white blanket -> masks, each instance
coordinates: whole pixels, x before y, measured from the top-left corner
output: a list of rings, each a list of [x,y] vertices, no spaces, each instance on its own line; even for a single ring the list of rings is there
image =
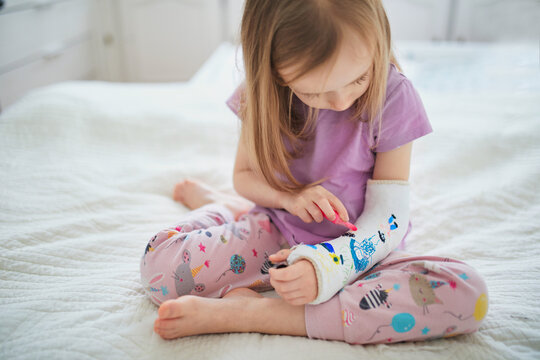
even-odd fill
[[[404,69],[421,94],[435,132],[415,142],[411,178],[411,216],[414,228],[407,245],[412,253],[452,256],[472,264],[488,281],[490,308],[484,323],[478,333],[428,342],[365,346],[295,337],[255,334],[226,334],[197,336],[169,341],[162,340],[152,329],[157,309],[144,294],[139,278],[139,260],[150,237],[188,211],[170,198],[174,184],[186,176],[198,178],[220,189],[232,192],[232,171],[239,123],[223,102],[241,78],[235,70],[235,47],[224,43],[191,82],[180,84],[117,84],[102,82],[68,82],[33,91],[0,115],[0,359],[66,358],[149,359],[180,358],[191,359],[274,358],[337,359],[540,358],[540,312],[537,301],[540,291],[540,82],[537,45],[465,45],[397,44]]]

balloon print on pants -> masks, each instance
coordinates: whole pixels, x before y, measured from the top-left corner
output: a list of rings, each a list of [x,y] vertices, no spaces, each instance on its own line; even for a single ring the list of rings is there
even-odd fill
[[[444,311],[447,313],[457,318],[462,321],[468,320],[469,318],[474,317],[475,320],[479,322],[486,316],[488,309],[488,298],[486,294],[482,293],[477,299],[475,303],[474,312],[469,316],[465,317],[461,314],[457,315],[450,311]]]
[[[390,326],[398,333],[404,333],[409,331],[413,329],[416,323],[415,318],[409,313],[400,313],[393,316],[391,324],[387,325],[380,325],[374,333],[367,341],[371,340],[378,332],[379,334],[381,328]]]
[[[220,280],[226,273],[228,271],[232,271],[236,274],[240,274],[244,272],[246,267],[246,263],[243,257],[237,254],[235,254],[231,256],[230,263],[230,268],[224,272],[223,273],[216,281],[216,282]]]

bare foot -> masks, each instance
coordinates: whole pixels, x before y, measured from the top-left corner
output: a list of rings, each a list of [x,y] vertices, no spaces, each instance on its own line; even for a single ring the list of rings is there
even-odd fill
[[[174,186],[173,199],[180,202],[190,209],[193,210],[210,203],[218,203],[225,206],[231,210],[236,221],[242,214],[246,213],[255,205],[252,202],[237,195],[231,195],[214,189],[202,182],[194,179],[185,179]]]
[[[292,305],[279,298],[268,298],[251,293],[243,288],[236,291],[230,296],[218,299],[201,297],[190,295],[185,295],[173,300],[168,300],[161,305],[158,311],[158,318],[155,322],[154,327],[155,332],[165,339],[170,339],[187,336],[203,334],[237,332],[256,332],[268,334],[307,336],[305,321],[305,307]]]
[[[156,319],[154,326],[154,331],[165,339],[170,339],[201,334],[233,332],[244,332],[248,330],[242,322],[242,315],[246,308],[249,298],[244,296],[232,296],[226,299],[221,299],[207,298],[190,295],[185,295],[173,300],[168,300],[161,305],[158,311],[158,319]]]

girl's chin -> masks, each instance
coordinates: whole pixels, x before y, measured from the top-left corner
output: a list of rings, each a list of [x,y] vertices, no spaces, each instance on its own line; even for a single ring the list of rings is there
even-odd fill
[[[304,104],[311,107],[312,108],[320,110],[330,110],[338,112],[344,111],[349,109],[354,105],[355,101],[352,102],[345,107],[341,108],[337,108],[329,106],[323,106],[325,107],[317,106],[313,106],[308,103],[303,102],[305,103]]]
[[[338,112],[345,111],[351,108],[354,103],[354,102],[345,107],[341,108],[328,107],[318,108],[321,110],[330,110]]]

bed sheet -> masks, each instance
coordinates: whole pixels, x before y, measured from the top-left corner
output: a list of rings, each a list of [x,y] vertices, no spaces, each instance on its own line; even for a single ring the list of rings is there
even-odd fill
[[[482,359],[540,358],[540,311],[537,305],[540,269],[540,86],[538,44],[483,44],[399,43],[397,51],[405,72],[420,92],[435,132],[415,142],[411,174],[411,216],[414,226],[407,248],[414,253],[454,257],[471,264],[486,278],[491,307],[478,333],[427,342],[364,346],[295,337],[257,334],[215,334],[164,341],[151,330],[157,309],[145,295],[139,279],[139,260],[150,237],[185,214],[188,210],[170,198],[174,184],[184,177],[196,177],[222,190],[232,192],[232,170],[240,123],[223,103],[240,80],[237,47],[223,43],[190,82],[169,84],[121,84],[102,82],[67,82],[35,90],[8,108],[0,116],[0,359],[64,358],[135,359],[173,358],[206,359],[258,358],[369,359],[467,358]]]

